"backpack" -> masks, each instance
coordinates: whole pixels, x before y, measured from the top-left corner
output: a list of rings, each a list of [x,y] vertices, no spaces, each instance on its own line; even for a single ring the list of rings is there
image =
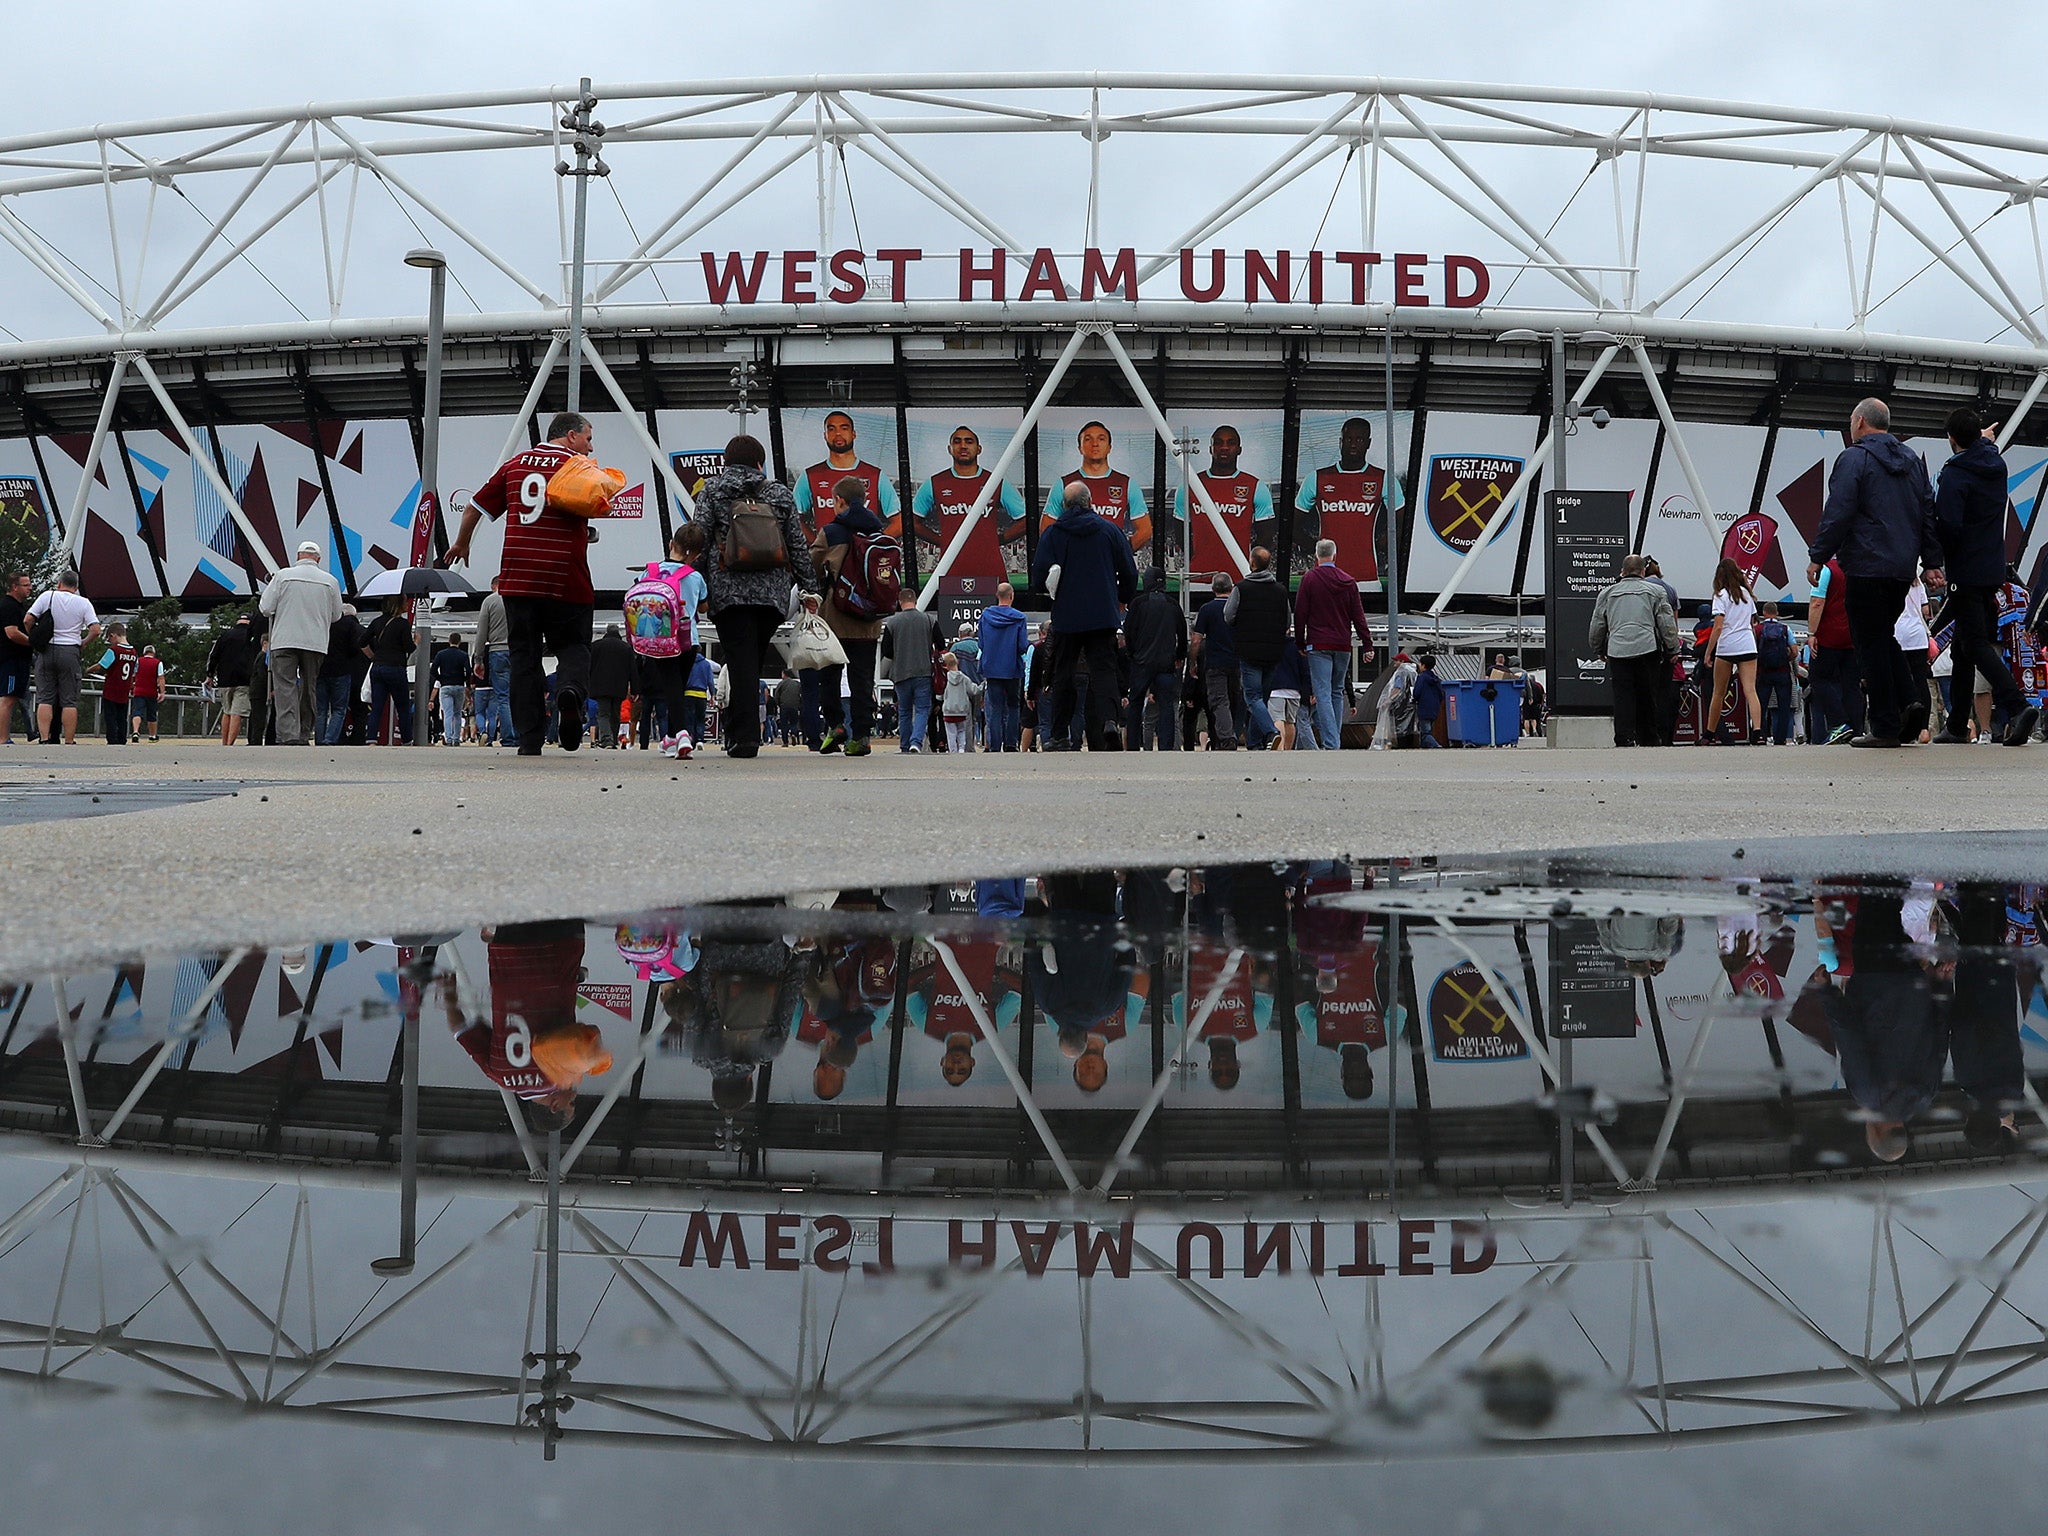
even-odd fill
[[[50,606],[45,608],[43,612],[33,617],[28,625],[28,638],[32,652],[41,653],[53,642],[55,628],[54,595]]]
[[[903,551],[899,541],[885,533],[856,533],[851,536],[834,582],[833,595],[839,610],[853,618],[870,621],[882,619],[896,611],[902,589]]]
[[[671,659],[694,647],[693,624],[685,612],[681,590],[683,581],[692,569],[685,565],[671,575],[662,574],[660,562],[650,562],[643,576],[625,592],[623,608],[626,631],[636,654],[653,659]]]
[[[1780,620],[1765,620],[1756,630],[1760,671],[1773,673],[1789,671],[1791,665],[1790,632]]]
[[[727,573],[738,574],[775,570],[786,566],[788,561],[781,521],[774,508],[758,497],[747,494],[732,502],[720,547],[721,566]]]

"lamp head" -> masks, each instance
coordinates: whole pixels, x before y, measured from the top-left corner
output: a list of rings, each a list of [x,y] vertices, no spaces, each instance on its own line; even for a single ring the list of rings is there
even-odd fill
[[[430,270],[446,268],[447,260],[444,254],[432,248],[422,247],[407,252],[404,258],[405,265]]]

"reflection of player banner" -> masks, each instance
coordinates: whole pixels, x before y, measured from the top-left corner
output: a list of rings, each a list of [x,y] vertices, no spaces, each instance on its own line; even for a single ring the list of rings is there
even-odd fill
[[[578,988],[579,1000],[604,1009],[630,1021],[633,1003],[631,985],[623,983],[585,983]]]
[[[1428,1012],[1434,1058],[1444,1062],[1473,1062],[1519,1060],[1528,1057],[1529,1047],[1487,979],[1468,961],[1440,974],[1429,995]]]
[[[645,483],[624,488],[612,498],[605,516],[612,519],[641,519],[644,513],[645,497]]]
[[[1470,550],[1519,480],[1525,463],[1522,458],[1487,455],[1432,456],[1425,504],[1430,528],[1444,543],[1461,554]],[[1505,532],[1505,524],[1494,536],[1497,541]]]
[[[707,449],[671,452],[671,464],[678,479],[693,499],[701,495],[704,485],[722,473],[724,468],[723,449]]]
[[[37,536],[46,540],[51,536],[50,520],[42,502],[40,486],[32,477],[0,477],[0,525],[25,527]]]

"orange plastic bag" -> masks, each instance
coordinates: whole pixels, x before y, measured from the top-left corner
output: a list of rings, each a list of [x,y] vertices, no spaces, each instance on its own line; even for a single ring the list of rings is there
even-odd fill
[[[548,480],[545,502],[549,508],[570,515],[587,519],[602,518],[609,512],[611,500],[625,487],[626,476],[622,470],[600,466],[591,455],[577,455],[565,461]]]

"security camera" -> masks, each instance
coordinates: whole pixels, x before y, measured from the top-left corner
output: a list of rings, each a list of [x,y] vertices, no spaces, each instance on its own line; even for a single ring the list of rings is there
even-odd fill
[[[1596,429],[1603,430],[1610,424],[1611,418],[1610,413],[1604,408],[1596,408],[1591,414],[1591,418]]]

